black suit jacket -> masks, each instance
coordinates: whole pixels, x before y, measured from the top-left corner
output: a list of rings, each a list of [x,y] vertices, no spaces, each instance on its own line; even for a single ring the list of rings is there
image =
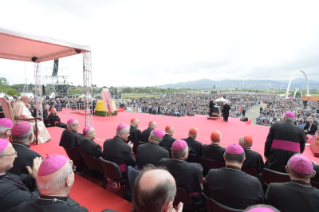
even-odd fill
[[[203,168],[200,164],[196,163],[191,163],[184,161],[165,158],[164,158],[160,160],[160,164],[165,166],[175,179],[176,183],[176,186],[185,189],[188,193],[201,192],[201,183],[203,175]]]
[[[168,134],[165,134],[163,137],[162,141],[158,144],[163,147],[171,148],[174,141],[175,141],[177,140],[170,135]]]
[[[83,140],[84,139],[82,135],[78,133],[68,130],[64,130],[61,136],[61,137],[60,141],[59,146],[61,146],[65,148],[70,148],[75,149],[73,148],[78,148],[78,147]]]
[[[48,118],[48,111],[43,108],[43,118]]]
[[[304,130],[307,130],[307,132],[305,132],[305,134],[309,134],[314,135],[317,130],[317,125],[313,123],[311,126],[310,130],[308,132],[308,129],[310,125],[309,122],[307,122],[304,128]]]
[[[314,170],[316,171],[316,175],[312,178],[311,179],[311,180],[316,182],[319,183],[319,165],[314,165]]]
[[[96,143],[91,139],[85,139],[80,143],[79,148],[80,153],[87,155],[89,155],[93,156],[97,158],[102,157],[103,155],[102,149],[100,145]]]
[[[293,156],[296,152],[273,148],[271,148],[274,139],[281,140],[295,142],[300,144],[300,153],[303,153],[305,146],[305,134],[303,129],[294,125],[291,121],[285,121],[285,122],[273,124],[270,128],[265,145],[264,156],[269,158],[268,165],[269,169],[285,173],[286,172],[285,167],[287,163],[291,156]]]
[[[242,172],[239,168],[231,166],[226,166],[225,168],[215,169],[211,169],[208,173],[204,181],[205,186],[207,189],[205,193],[210,197],[222,204],[229,207],[237,209],[244,209],[249,206],[264,202],[264,193],[260,182],[257,178]]]
[[[124,163],[130,166],[134,167],[136,163],[135,159],[133,156],[131,147],[122,139],[119,137],[115,136],[113,139],[109,139],[104,142],[103,149],[103,157],[104,159],[115,163],[119,165]]]
[[[212,110],[213,110],[213,109],[215,105],[216,104],[212,101],[210,101],[209,105],[209,109]]]
[[[150,164],[154,165],[155,166],[160,165],[159,161],[163,158],[169,158],[169,152],[165,149],[161,147],[157,144],[153,143],[148,143],[140,145],[137,148],[136,156],[136,160],[138,168],[143,168],[145,165]]]
[[[20,204],[24,202],[33,201],[37,200],[39,197],[39,193],[37,190],[31,193],[26,185],[30,185],[30,181],[31,182],[35,185],[35,181],[31,180],[31,177],[28,175],[17,176],[17,175],[6,173],[5,175],[1,175],[0,178],[0,203],[1,207],[0,210],[2,211],[9,212],[14,211],[16,207]]]
[[[148,141],[150,134],[153,129],[149,128],[145,129],[142,133],[141,138],[141,142],[148,143]]]
[[[218,161],[224,161],[224,157],[223,157],[225,150],[226,149],[218,145],[214,144],[209,144],[211,145],[202,145],[202,157],[213,160]]]
[[[33,165],[33,159],[37,157],[42,157],[38,153],[30,149],[29,150],[30,146],[19,142],[12,142],[12,144],[17,153],[18,157],[14,159],[13,167],[9,170],[7,171],[9,172],[16,175],[27,174],[29,174],[26,168],[26,166],[30,166],[32,169]]]
[[[243,164],[242,168],[255,168],[257,172],[257,173],[261,173],[264,168],[265,165],[264,164],[262,156],[257,152],[253,151],[249,148],[245,148],[244,150],[245,152],[246,158]]]
[[[130,130],[130,137],[129,135],[128,139],[133,142],[137,142],[141,141],[141,131],[137,128],[135,126],[131,125]]]
[[[291,182],[281,183],[271,183],[268,187],[265,197],[266,203],[272,205],[278,209],[282,212],[302,212],[300,211],[309,212],[314,212],[318,211],[319,207],[319,190],[304,183],[305,182],[291,180]]]
[[[198,159],[201,158],[202,152],[202,143],[199,142],[191,137],[186,138],[181,140],[185,140],[187,142],[188,146],[190,149],[190,153],[191,153],[195,154]]]
[[[223,107],[223,112],[222,110],[223,116],[229,116],[229,110],[232,108],[227,104],[226,103]]]
[[[56,115],[52,113],[50,113],[50,116],[49,114],[48,119],[53,119],[56,123],[56,121],[60,122],[60,120],[59,116]]]

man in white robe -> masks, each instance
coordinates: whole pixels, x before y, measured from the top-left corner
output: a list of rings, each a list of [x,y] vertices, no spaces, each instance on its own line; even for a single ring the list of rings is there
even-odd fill
[[[22,100],[20,102],[16,102],[13,107],[14,116],[17,118],[26,119],[34,118],[31,114],[31,113],[27,107],[29,103],[29,97],[25,96],[22,96],[20,100]],[[50,140],[51,140],[51,138],[43,122],[41,121],[37,121],[38,134],[37,139],[38,137],[38,143],[44,143]],[[34,120],[29,120],[31,121],[28,121],[33,127],[35,124]],[[19,122],[22,120],[17,120],[15,121]]]

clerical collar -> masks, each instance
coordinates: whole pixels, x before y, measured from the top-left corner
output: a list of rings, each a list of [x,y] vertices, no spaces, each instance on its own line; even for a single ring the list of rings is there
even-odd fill
[[[209,145],[215,146],[219,146],[219,144],[212,143]]]
[[[251,150],[250,147],[245,147],[244,150]]]
[[[67,197],[53,196],[49,196],[41,195],[39,198],[39,200],[47,201],[58,202],[62,202],[66,204],[67,204],[68,196]]]
[[[154,144],[158,145],[160,144],[154,141],[149,141],[150,144]]]
[[[126,143],[126,141],[120,137],[118,136],[113,137],[116,138],[120,139]]]
[[[16,145],[23,146],[29,148],[30,148],[30,146],[21,142],[15,141],[10,142],[13,144],[11,145]]]
[[[306,186],[311,186],[311,184],[310,183],[305,181],[297,180],[292,179],[291,182]]]
[[[226,165],[225,168],[228,169],[233,170],[240,171],[242,170],[238,167],[230,165]]]

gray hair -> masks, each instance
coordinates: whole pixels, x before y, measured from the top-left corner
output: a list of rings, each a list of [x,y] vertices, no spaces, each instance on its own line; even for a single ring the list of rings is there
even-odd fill
[[[245,157],[245,152],[244,152],[241,154],[232,154],[226,152],[226,150],[224,154],[225,158],[225,161],[230,162],[242,163]]]
[[[292,121],[292,123],[295,119],[295,117],[292,117],[284,116],[285,120],[288,121]]]
[[[12,128],[7,128],[0,125],[0,134],[7,132],[6,131],[11,129]]]
[[[249,147],[249,149],[252,145],[252,143],[248,143],[244,138],[244,136],[242,136],[241,138],[240,136],[239,142],[240,146],[247,147]]]
[[[177,159],[178,159],[182,158],[184,154],[188,152],[188,147],[185,148],[181,150],[175,150],[171,149],[172,157],[172,158]]]
[[[30,129],[26,134],[22,135],[13,135],[12,133],[11,138],[11,140],[14,141],[24,142],[28,140],[30,136],[33,132],[33,128],[31,127]]]
[[[58,189],[62,187],[65,181],[69,175],[73,172],[72,167],[71,165],[66,165],[68,166],[63,167],[61,172],[57,173],[59,174],[53,178],[52,179],[51,181],[45,183],[40,181],[38,177],[37,181],[37,185],[39,190],[48,190],[53,191]],[[68,164],[68,161],[67,162]]]
[[[130,131],[130,126],[126,126],[126,127],[120,130],[116,131],[116,136],[120,136],[121,133],[126,133],[124,132]]]
[[[298,173],[291,168],[288,162],[287,164],[288,168],[291,174],[295,177],[300,178],[305,180],[309,180],[312,176],[313,172],[312,172],[309,174],[302,174]]]
[[[70,127],[74,127],[73,126],[77,120],[73,121],[72,123],[68,124],[67,125],[67,129],[70,130],[72,128]]]
[[[163,138],[160,138],[156,136],[153,132],[152,130],[150,134],[150,135],[152,138],[154,140],[158,142],[161,142]]]

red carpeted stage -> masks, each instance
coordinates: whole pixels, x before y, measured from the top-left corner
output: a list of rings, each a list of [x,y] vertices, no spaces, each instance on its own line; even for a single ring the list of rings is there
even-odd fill
[[[263,126],[247,125],[246,122],[242,122],[237,118],[229,118],[229,123],[222,120],[208,120],[206,116],[201,115],[178,117],[144,114],[145,113],[122,112],[116,116],[112,117],[94,117],[94,127],[97,133],[95,141],[103,147],[104,140],[113,137],[115,134],[117,125],[120,123],[130,124],[131,118],[138,118],[140,122],[139,128],[142,130],[148,127],[148,121],[156,121],[157,127],[163,131],[167,125],[173,126],[175,130],[174,138],[180,139],[188,137],[188,130],[192,127],[196,127],[200,130],[197,139],[204,144],[210,144],[210,135],[213,130],[218,130],[222,133],[222,137],[220,145],[225,147],[232,143],[238,143],[239,137],[245,134],[252,136],[253,140],[253,145],[252,150],[256,151],[263,155],[264,144],[270,127]],[[107,190],[102,189],[99,185],[76,175],[75,183],[70,193],[71,197],[87,208],[91,211],[101,211],[102,209],[109,208],[120,211],[130,211],[132,207],[131,203],[119,198],[122,194],[121,189],[112,189],[109,182]],[[36,151],[44,157],[48,154],[61,154],[66,155],[63,148],[59,146],[60,135],[64,129],[53,127],[47,128],[53,140],[44,144],[34,145],[30,148]],[[84,117],[80,115],[63,112],[58,113],[62,122],[66,123],[68,119],[73,118],[77,119],[80,125],[79,132],[82,132],[84,125]],[[309,146],[306,146],[305,152],[302,154],[312,160],[319,161],[313,154]]]

